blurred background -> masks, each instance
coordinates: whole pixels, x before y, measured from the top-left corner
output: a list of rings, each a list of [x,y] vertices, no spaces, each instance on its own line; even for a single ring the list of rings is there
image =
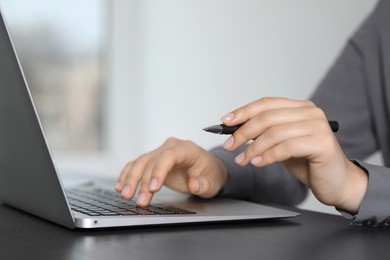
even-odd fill
[[[192,140],[207,149],[222,143],[226,137],[207,134],[202,131],[203,127],[219,123],[220,117],[234,109],[264,96],[279,96],[301,99],[307,99],[333,62],[350,36],[376,4],[377,0],[294,0],[166,0],[162,1],[126,0],[0,0],[0,6],[6,18],[24,71],[57,166],[62,174],[79,173],[116,178],[125,163],[141,154],[157,147],[167,138],[171,136]],[[299,207],[321,211],[335,213],[335,209],[321,205],[311,194]]]

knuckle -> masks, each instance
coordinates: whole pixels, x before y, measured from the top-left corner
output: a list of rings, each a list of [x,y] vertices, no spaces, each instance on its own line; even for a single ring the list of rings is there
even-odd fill
[[[255,104],[251,103],[246,105],[245,105],[241,107],[234,112],[236,115],[236,117],[242,115],[246,115],[251,112],[252,106]]]
[[[320,144],[319,147],[328,147],[333,146],[335,140],[334,139],[331,135],[320,135],[322,136],[318,136],[317,141]]]
[[[328,122],[324,120],[319,120],[318,124],[321,128],[322,129],[326,130],[330,128],[328,127],[330,127]]]
[[[163,150],[162,150],[159,157],[161,161],[161,159],[172,158],[170,157],[174,156],[174,150],[171,148],[167,148]]]
[[[268,138],[273,139],[274,139],[280,136],[281,132],[281,129],[278,127],[271,127],[267,130],[266,134]]]
[[[298,151],[299,154],[302,148],[303,150],[307,145],[306,146],[307,139],[303,139],[302,137],[299,137],[295,139],[294,138],[292,139],[286,140],[282,142],[276,146],[276,150],[275,152],[279,154],[283,157],[287,156],[289,158],[296,155]]]
[[[248,104],[244,106],[243,106],[236,111],[238,113],[240,113],[244,115],[251,114],[253,110],[254,110],[258,107],[262,105],[263,103],[267,103],[267,100],[270,98],[263,97]]]
[[[124,168],[124,169],[129,168],[131,167],[134,162],[135,161],[131,161],[127,162]]]
[[[328,131],[330,127],[328,121],[324,120],[316,120],[315,124],[316,124],[318,130],[319,128],[320,132],[324,132]]]
[[[186,148],[190,148],[197,147],[195,143],[193,141],[189,140],[185,140],[183,141],[182,142],[183,146]]]
[[[183,148],[187,151],[191,151],[192,154],[196,154],[198,155],[202,153],[202,148],[199,146],[194,142],[190,140],[187,140],[183,142]]]
[[[178,138],[174,137],[171,137],[167,138],[164,144],[168,146],[176,145],[180,140]]]
[[[274,97],[270,97],[266,96],[267,97],[263,97],[257,100],[250,104],[254,107],[268,107],[271,103],[275,101],[275,98]]]
[[[266,154],[266,158],[268,163],[272,163],[276,161],[277,161],[278,155],[277,149],[273,148],[273,149],[268,150]]]
[[[245,124],[241,127],[233,134],[235,142],[238,143],[246,142],[247,141],[251,139],[250,134],[250,132],[247,125],[246,126]]]
[[[129,171],[125,178],[125,182],[128,184],[133,183],[138,183],[139,181],[139,177],[134,174],[130,171],[130,173]]]
[[[259,102],[263,104],[267,104],[274,101],[274,98],[273,97],[265,96],[267,97],[263,97],[258,100]]]
[[[316,107],[315,103],[313,101],[309,100],[302,100],[302,101],[304,105],[304,106],[315,107]]]
[[[286,160],[291,157],[290,154],[291,156],[292,149],[293,147],[287,143],[282,143],[278,145],[277,145],[266,151],[264,157],[267,164],[273,164],[273,163],[282,161]]]
[[[145,164],[149,161],[150,155],[148,154],[144,154],[140,155],[133,163],[133,166],[131,167],[134,167],[134,165],[139,164]]]
[[[320,108],[318,107],[313,107],[312,110],[314,111],[312,111],[314,115],[315,115],[319,118],[326,118],[325,112]]]
[[[264,119],[262,117],[263,113],[266,113],[264,112],[260,113],[262,114],[259,114],[252,118],[252,122],[254,123],[254,127],[257,128],[264,124]]]
[[[267,122],[265,123],[272,121],[272,119],[274,115],[273,116],[273,111],[271,110],[265,110],[267,111],[263,111],[257,119],[260,122]]]
[[[294,152],[295,148],[295,144],[292,142],[286,142],[285,144],[284,142],[280,148],[281,151],[284,151],[285,154],[292,154]],[[275,158],[278,153],[278,150],[280,149],[275,149],[274,154],[275,152]]]

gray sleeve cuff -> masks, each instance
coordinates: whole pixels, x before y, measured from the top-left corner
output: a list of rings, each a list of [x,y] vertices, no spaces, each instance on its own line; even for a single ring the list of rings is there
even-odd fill
[[[353,161],[359,166],[368,171],[369,179],[367,191],[360,205],[359,212],[355,215],[339,210],[339,211],[343,216],[352,220],[351,224],[361,226],[390,226],[390,190],[389,186],[390,182],[390,169],[385,167],[378,166],[358,161]]]

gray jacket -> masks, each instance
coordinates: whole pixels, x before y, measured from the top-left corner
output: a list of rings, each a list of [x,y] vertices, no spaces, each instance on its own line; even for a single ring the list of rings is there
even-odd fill
[[[352,160],[356,160],[369,173],[369,180],[368,189],[360,207],[358,214],[354,216],[342,212],[344,216],[352,218],[352,223],[359,225],[390,225],[390,167],[390,123],[390,0],[383,0],[378,3],[377,7],[350,39],[337,60],[314,93],[311,99],[315,104],[323,109],[329,119],[339,121],[340,129],[336,135],[347,156]],[[290,205],[295,205],[304,199],[307,193],[307,188],[290,175],[281,164],[277,164],[262,168],[257,168],[252,166],[240,167],[234,163],[234,158],[239,152],[229,153],[222,148],[218,147],[210,151],[223,161],[228,169],[230,176],[229,182],[222,192],[222,195],[263,203],[276,203]],[[380,149],[385,167],[366,164],[363,160]]]

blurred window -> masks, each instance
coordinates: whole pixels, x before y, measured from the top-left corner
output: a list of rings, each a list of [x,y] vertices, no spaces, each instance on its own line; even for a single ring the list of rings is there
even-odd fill
[[[5,17],[17,52],[34,100],[48,140],[53,150],[68,152],[98,152],[104,149],[104,109],[106,100],[104,95],[106,48],[105,42],[107,30],[107,0],[0,0],[0,6]]]

